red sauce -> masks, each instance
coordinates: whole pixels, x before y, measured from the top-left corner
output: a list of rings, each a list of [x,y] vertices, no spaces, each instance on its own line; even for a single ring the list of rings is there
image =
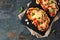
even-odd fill
[[[48,20],[48,17],[46,17],[46,20]]]
[[[30,9],[28,10],[30,11],[35,10],[32,8]]]
[[[27,13],[30,15],[30,12]]]
[[[48,6],[48,8],[51,8],[51,6]]]
[[[39,25],[37,23],[37,21],[34,21],[32,22],[35,26]]]
[[[55,15],[54,11],[53,13],[52,11],[51,16],[54,17]]]
[[[31,11],[34,10],[33,8],[31,9],[29,9],[28,13],[30,16]]]
[[[40,0],[40,4],[42,4],[42,0]]]

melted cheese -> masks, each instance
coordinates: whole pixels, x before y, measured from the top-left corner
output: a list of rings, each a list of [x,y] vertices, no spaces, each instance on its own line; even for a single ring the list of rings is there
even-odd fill
[[[39,11],[34,10],[33,13],[35,13],[35,15],[31,17],[33,18],[37,18],[42,17],[42,13],[43,12]]]
[[[33,23],[36,27],[37,25],[38,30],[41,31],[43,30],[40,30],[42,26],[42,29],[45,29],[42,31],[45,31],[47,29],[50,22],[49,23],[50,19],[45,21],[44,23],[44,18],[48,17],[49,18],[46,13],[42,10],[41,9],[39,10],[34,9],[34,11],[33,9],[30,13],[30,16],[27,17],[31,17],[29,19],[31,18],[32,19],[36,18],[36,20],[32,20],[32,25]],[[47,23],[48,21],[48,25]],[[27,24],[29,24],[28,22]],[[47,16],[44,16],[45,15]],[[42,23],[41,24],[41,22],[42,22]],[[46,27],[46,25],[47,25],[47,26]]]
[[[42,1],[43,4],[47,4],[48,2],[48,0],[45,1],[43,0]]]

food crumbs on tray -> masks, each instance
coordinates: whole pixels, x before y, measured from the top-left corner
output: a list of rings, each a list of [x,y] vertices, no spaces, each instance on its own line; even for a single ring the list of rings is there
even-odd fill
[[[29,22],[27,22],[27,25],[29,25]]]
[[[29,19],[25,19],[26,23],[28,20]]]
[[[55,33],[56,31],[57,30],[52,30],[52,33]]]

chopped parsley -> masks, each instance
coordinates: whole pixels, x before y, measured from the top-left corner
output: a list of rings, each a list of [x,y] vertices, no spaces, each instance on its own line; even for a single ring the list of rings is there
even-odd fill
[[[38,16],[38,19],[42,18],[43,16],[42,14],[39,18]]]
[[[24,8],[21,6],[19,9],[20,14],[22,11],[23,13]]]
[[[37,18],[40,19],[40,17]]]
[[[43,16],[42,14],[40,18],[43,18]]]
[[[49,12],[53,12],[54,11],[52,7],[50,10],[49,8]]]
[[[38,22],[38,24],[42,24],[42,22]]]
[[[34,14],[36,13],[32,13],[32,16],[36,15]]]
[[[46,18],[43,19],[45,23],[46,19]]]

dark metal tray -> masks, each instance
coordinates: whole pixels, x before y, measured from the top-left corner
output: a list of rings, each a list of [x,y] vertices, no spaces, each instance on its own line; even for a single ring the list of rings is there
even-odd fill
[[[32,21],[28,20],[29,24],[28,26],[26,21],[25,20],[27,19],[26,12],[22,18],[21,23],[25,25],[33,30],[37,32],[43,36],[44,35],[46,31],[45,32],[37,31],[39,30],[35,27],[34,26],[31,22]],[[37,7],[43,10],[44,10],[41,6],[36,4],[35,1],[37,0],[33,0],[29,7],[29,8],[32,7]],[[48,25],[50,25],[55,17],[53,17],[53,18],[49,16],[48,12],[46,11],[47,14],[50,19],[50,24]],[[57,0],[57,2],[58,2],[58,1]],[[59,5],[59,7],[60,7],[60,6]],[[60,11],[60,10],[59,9],[59,11]],[[58,14],[58,13],[57,12],[57,14]]]

